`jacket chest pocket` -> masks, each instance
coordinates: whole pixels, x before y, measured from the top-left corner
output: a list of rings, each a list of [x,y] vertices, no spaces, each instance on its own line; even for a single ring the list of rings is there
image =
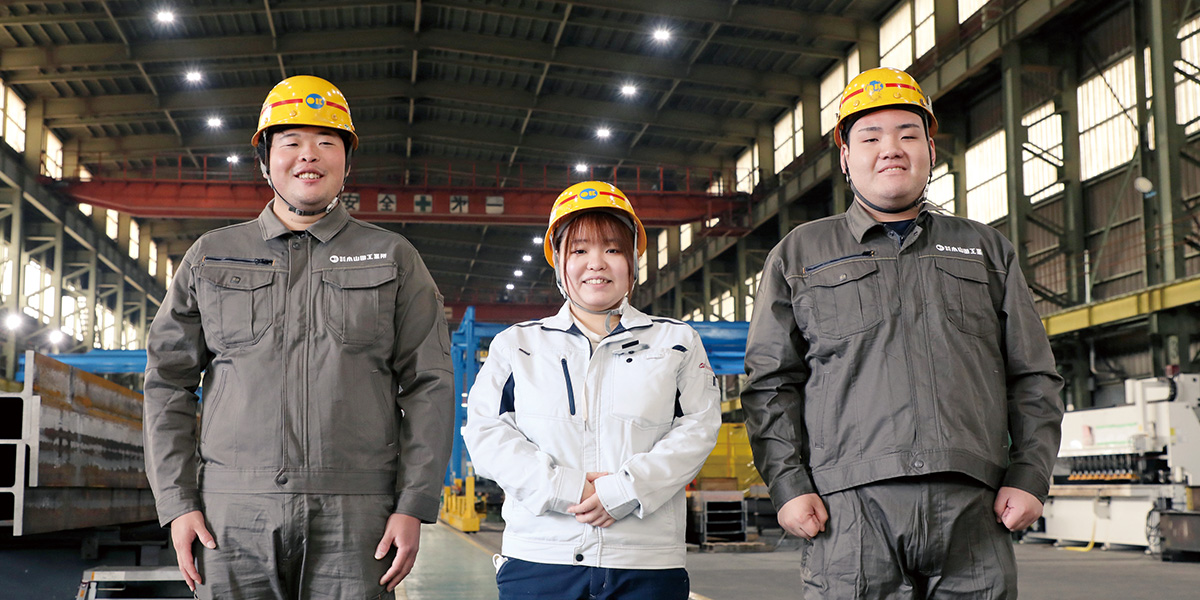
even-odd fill
[[[275,272],[271,271],[208,265],[204,265],[199,268],[198,276],[202,282],[198,296],[205,329],[228,347],[251,345],[259,341],[274,321],[275,309]]]
[[[874,260],[847,260],[836,262],[811,273],[806,276],[815,311],[816,327],[823,337],[842,338],[872,329],[882,321],[883,311],[880,300],[880,277],[877,264]]]
[[[965,333],[981,337],[990,335],[996,331],[998,318],[991,301],[987,268],[983,263],[973,260],[946,258],[935,258],[939,284],[948,320],[956,327]]]
[[[326,325],[344,344],[361,345],[373,343],[386,331],[391,331],[395,305],[397,272],[394,264],[359,268],[323,271],[322,276]]]
[[[652,428],[672,423],[678,386],[676,376],[682,353],[672,349],[652,349],[627,355],[615,355],[614,392],[611,397],[612,415],[616,418],[644,428]]]

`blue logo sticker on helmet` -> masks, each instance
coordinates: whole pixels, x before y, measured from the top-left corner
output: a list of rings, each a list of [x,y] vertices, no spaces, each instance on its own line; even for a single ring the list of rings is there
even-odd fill
[[[869,94],[875,94],[883,90],[884,86],[879,80],[873,80],[868,83],[869,89]]]
[[[579,198],[585,200],[589,200],[594,198],[598,196],[598,193],[595,189],[590,188],[583,190],[579,193]]]
[[[322,108],[325,104],[324,98],[319,94],[314,93],[309,95],[305,98],[305,102],[308,107],[315,110]]]

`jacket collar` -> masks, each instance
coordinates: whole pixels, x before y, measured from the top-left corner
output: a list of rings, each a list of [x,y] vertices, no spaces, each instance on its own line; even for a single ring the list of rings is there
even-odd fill
[[[867,233],[876,226],[882,226],[861,204],[856,198],[846,212],[846,221],[851,233],[858,242],[862,243]],[[920,210],[914,221],[917,225],[924,220],[932,205],[925,201],[921,206]]]
[[[620,322],[609,337],[614,336],[625,331],[648,326],[652,324],[650,317],[628,304],[628,300],[623,300],[624,309]],[[556,314],[541,321],[542,328],[566,332],[578,331],[570,312],[570,302],[566,301]]]
[[[306,231],[323,243],[326,243],[345,227],[349,220],[349,216],[343,204],[339,202],[331,212],[308,227]],[[292,233],[273,212],[273,208],[275,200],[271,200],[264,208],[257,219],[264,241],[280,237]]]

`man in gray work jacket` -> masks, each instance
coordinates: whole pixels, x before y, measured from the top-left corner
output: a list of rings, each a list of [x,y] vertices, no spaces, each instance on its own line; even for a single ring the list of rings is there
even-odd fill
[[[936,123],[930,101],[905,72],[880,67],[853,78],[843,94],[834,135],[855,201],[846,213],[801,225],[784,238],[767,258],[745,352],[748,383],[742,395],[753,452],[785,530],[810,541],[804,563],[805,598],[1015,598],[1016,568],[1009,532],[1026,528],[1040,516],[1060,438],[1062,382],[1013,247],[999,232],[983,224],[933,212],[923,197],[934,158]]]
[[[451,447],[454,401],[448,336],[440,294],[415,249],[402,236],[351,218],[338,200],[357,141],[345,98],[333,84],[315,77],[297,76],[281,81],[267,96],[253,140],[263,173],[275,195],[256,220],[205,233],[185,254],[149,332],[144,421],[147,469],[162,525],[170,527],[182,574],[200,598],[241,599],[377,598],[396,587],[412,568],[417,554],[421,523],[436,521],[442,479]],[[203,403],[200,433],[196,429],[197,386],[203,371]]]

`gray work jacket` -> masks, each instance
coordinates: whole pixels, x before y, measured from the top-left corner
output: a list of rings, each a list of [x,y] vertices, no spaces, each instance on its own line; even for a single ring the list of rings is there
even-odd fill
[[[830,493],[881,480],[941,472],[962,472],[992,487],[1013,486],[1045,500],[1060,437],[1062,379],[1057,373],[1048,340],[1011,244],[994,228],[966,219],[921,210],[901,246],[856,201],[846,213],[803,224],[791,231],[768,255],[755,303],[746,354],[747,387],[741,395],[755,460],[777,507],[804,493]]]
[[[257,219],[208,232],[187,251],[148,333],[144,420],[147,471],[162,525],[201,506],[200,492],[365,494],[396,494],[395,511],[433,523],[452,440],[454,404],[449,339],[440,293],[415,249],[400,235],[351,218],[342,205],[301,233],[290,232],[267,206]],[[196,433],[197,387],[204,372],[202,428]]]

